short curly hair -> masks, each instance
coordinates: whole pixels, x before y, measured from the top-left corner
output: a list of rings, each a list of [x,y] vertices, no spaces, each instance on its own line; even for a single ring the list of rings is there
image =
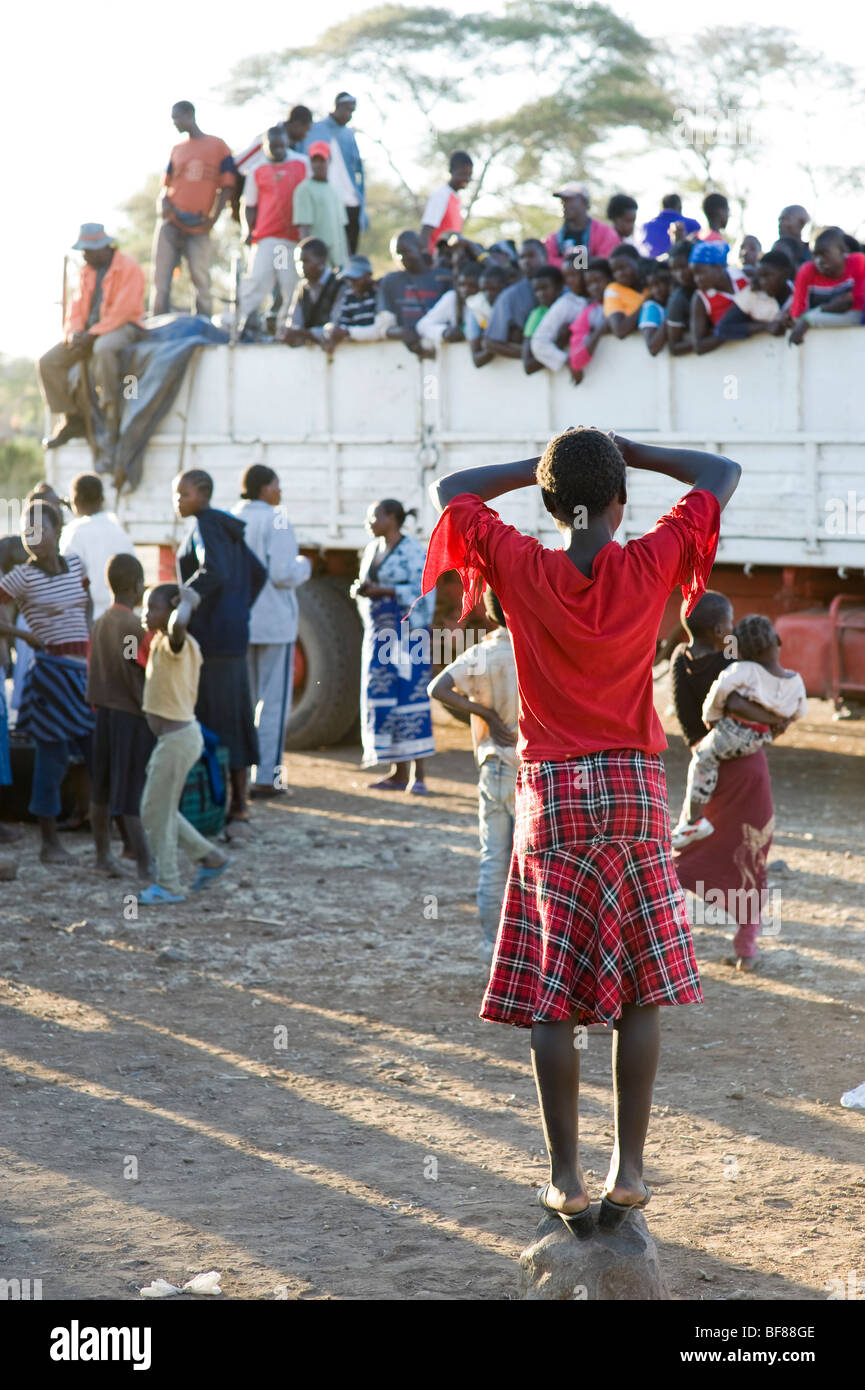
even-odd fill
[[[608,434],[594,427],[578,427],[567,430],[550,440],[541,458],[536,474],[547,510],[554,514],[566,513],[573,517],[582,506],[590,516],[601,514],[614,500],[626,501],[626,465],[620,450]]]
[[[771,621],[762,614],[749,614],[740,619],[733,629],[736,638],[738,659],[756,661],[776,641],[780,642]]]

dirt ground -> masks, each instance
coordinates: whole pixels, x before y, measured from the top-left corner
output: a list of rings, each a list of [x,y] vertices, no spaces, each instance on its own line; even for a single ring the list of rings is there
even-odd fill
[[[477,953],[475,791],[467,731],[443,714],[428,800],[369,792],[354,747],[289,757],[293,796],[255,809],[255,838],[237,851],[230,880],[178,908],[146,910],[128,921],[133,883],[95,880],[88,836],[70,837],[79,864],[62,876],[38,865],[34,830],[28,829],[17,882],[0,885],[0,1105],[5,1118],[0,1155],[5,1214],[0,1230],[0,1278],[42,1278],[43,1298],[130,1298],[157,1276],[178,1284],[200,1271],[221,1270],[224,1296],[236,1299],[509,1299],[516,1293],[517,1257],[535,1232],[534,1189],[546,1176],[525,1032],[477,1020],[485,974]],[[808,719],[770,750],[778,822],[769,876],[780,895],[781,934],[765,941],[763,973],[743,978],[723,964],[731,932],[717,925],[694,926],[706,1004],[663,1011],[663,1052],[645,1174],[656,1195],[647,1214],[672,1294],[679,1299],[826,1299],[830,1280],[864,1279],[865,1112],[841,1109],[839,1095],[864,1081],[865,881],[865,722],[832,723],[830,706],[812,700]],[[592,1030],[583,1059],[582,1158],[597,1196],[611,1144],[610,1034]],[[674,734],[667,760],[671,800],[676,804],[684,783],[685,750]]]

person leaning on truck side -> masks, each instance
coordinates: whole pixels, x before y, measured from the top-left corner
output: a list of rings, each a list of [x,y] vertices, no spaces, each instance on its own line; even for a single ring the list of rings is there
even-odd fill
[[[264,464],[253,464],[243,472],[241,498],[232,511],[245,525],[245,541],[267,571],[267,579],[251,610],[247,665],[259,745],[259,763],[252,768],[251,795],[272,795],[283,790],[282,762],[286,730],[291,711],[294,677],[294,655],[298,629],[297,587],[311,577],[310,561],[299,553],[294,531],[281,504],[280,484],[276,473]]]
[[[191,469],[173,481],[174,507],[178,516],[193,519],[195,524],[177,553],[180,582],[197,593],[202,601],[190,618],[190,631],[200,645],[203,659],[195,717],[218,736],[219,742],[228,749],[232,794],[227,816],[228,823],[249,821],[247,802],[248,769],[259,762],[258,740],[253,717],[247,662],[251,609],[266,581],[267,572],[244,541],[244,524],[239,518],[210,506],[214,483],[206,472]]]
[[[171,118],[177,130],[189,138],[174,146],[162,181],[163,189],[153,247],[153,277],[151,314],[158,315],[170,312],[170,292],[173,273],[184,257],[187,261],[196,296],[196,313],[210,318],[212,311],[210,272],[212,252],[209,234],[236,188],[237,178],[234,162],[228,145],[218,137],[204,134],[196,123],[194,105],[182,100],[172,107]]]
[[[84,223],[80,228],[79,237],[72,249],[83,252],[85,264],[80,277],[79,288],[66,313],[63,341],[44,354],[37,365],[43,394],[50,410],[66,418],[53,437],[43,442],[45,448],[57,448],[72,439],[86,436],[79,389],[72,390],[69,376],[71,367],[89,359],[93,382],[112,442],[116,437],[119,426],[122,351],[142,335],[145,304],[145,280],[141,268],[133,258],[117,249],[116,242],[99,223]]]

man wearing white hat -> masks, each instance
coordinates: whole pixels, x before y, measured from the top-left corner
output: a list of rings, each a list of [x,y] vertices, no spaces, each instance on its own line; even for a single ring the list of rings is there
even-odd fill
[[[65,422],[44,447],[52,449],[86,433],[84,419],[68,378],[71,367],[89,358],[91,376],[105,419],[110,442],[115,442],[119,425],[122,351],[141,335],[145,304],[145,280],[141,268],[132,257],[118,250],[102,224],[84,223],[73,249],[83,252],[84,264],[77,294],[68,307],[64,327],[64,340],[48,351],[39,361],[38,368],[44,397],[52,413],[65,415]]]
[[[585,257],[607,257],[621,240],[615,229],[589,216],[590,196],[585,184],[571,182],[561,187],[554,195],[562,201],[563,223],[559,230],[544,240],[549,265],[561,267],[564,257],[578,248],[584,248]]]

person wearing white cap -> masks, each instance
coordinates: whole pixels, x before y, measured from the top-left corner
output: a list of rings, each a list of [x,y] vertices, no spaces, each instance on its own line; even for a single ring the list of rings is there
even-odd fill
[[[589,216],[590,197],[586,184],[571,182],[561,187],[554,195],[562,201],[563,222],[558,231],[549,235],[544,242],[547,252],[548,264],[560,267],[565,256],[579,247],[585,248],[586,261],[592,257],[607,257],[621,239],[615,229]]]
[[[64,423],[51,439],[45,441],[45,448],[57,448],[72,438],[86,436],[84,417],[68,378],[71,367],[89,358],[93,383],[104,415],[110,443],[115,442],[119,424],[121,373],[121,353],[142,335],[145,304],[145,278],[140,266],[131,256],[120,251],[101,223],[83,223],[73,250],[82,251],[85,264],[81,274],[78,292],[67,310],[64,326],[64,340],[44,354],[37,367],[46,404],[53,413],[65,415]]]
[[[307,138],[306,150],[310,150],[313,143],[324,141],[330,146],[329,180],[339,193],[346,210],[346,231],[349,253],[353,256],[357,251],[360,231],[368,227],[365,203],[365,191],[363,166],[354,132],[348,128],[356,108],[356,98],[344,90],[336,95],[333,112],[312,125]]]

